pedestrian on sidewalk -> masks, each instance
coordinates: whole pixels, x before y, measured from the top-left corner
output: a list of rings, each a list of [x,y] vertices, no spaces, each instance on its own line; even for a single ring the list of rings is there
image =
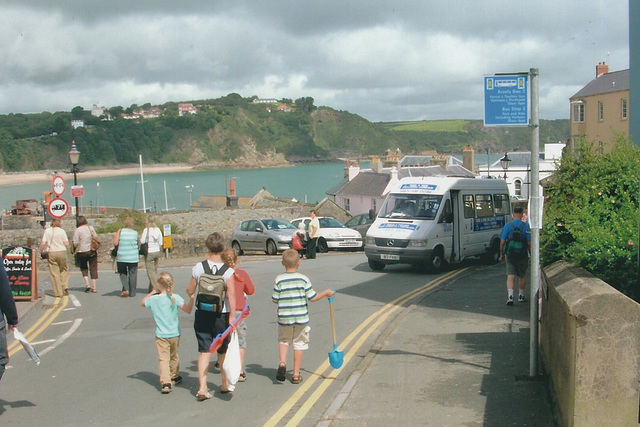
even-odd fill
[[[147,252],[144,256],[145,262],[145,267],[149,281],[149,292],[151,292],[156,284],[158,275],[157,274],[158,263],[161,257],[162,252],[163,238],[162,231],[157,227],[155,219],[152,215],[147,218],[147,226],[143,231],[140,239],[142,244],[147,243]]]
[[[255,287],[250,276],[245,270],[237,268],[239,260],[234,249],[228,249],[223,252],[221,256],[224,263],[233,269],[235,282],[234,290],[236,303],[236,311],[241,312],[247,304],[247,296],[255,294]],[[238,380],[240,382],[246,381],[246,374],[244,368],[244,364],[246,348],[246,343],[247,327],[245,318],[240,321],[236,326],[238,337],[241,368],[241,373]]]
[[[81,271],[85,285],[85,292],[97,293],[97,287],[96,282],[98,278],[98,256],[96,251],[92,249],[92,237],[98,237],[93,227],[89,225],[85,216],[81,215],[77,219],[76,229],[73,235],[72,241],[78,258],[79,267]],[[89,273],[91,277],[91,287],[89,280]]]
[[[61,221],[58,219],[53,219],[50,227],[45,230],[39,251],[48,253],[48,265],[51,277],[52,289],[55,297],[61,297],[68,294],[68,290],[69,274],[67,258],[67,249],[69,245],[68,237],[65,231],[61,227]]]
[[[288,249],[283,252],[282,259],[282,264],[285,268],[285,273],[278,275],[275,280],[272,297],[272,301],[277,304],[279,355],[279,363],[276,376],[277,381],[284,381],[286,373],[286,363],[289,346],[293,346],[293,365],[292,384],[299,384],[302,380],[300,369],[304,350],[308,350],[309,340],[309,314],[307,301],[314,302],[318,301],[324,297],[330,297],[335,294],[330,288],[320,293],[315,292],[308,277],[297,272],[301,261],[296,250]]]
[[[113,244],[118,247],[117,252],[117,271],[119,275],[122,287],[121,297],[133,297],[136,295],[137,281],[137,271],[139,259],[138,233],[134,228],[134,223],[133,218],[127,217],[124,221],[124,227],[117,231],[113,239]]]
[[[316,258],[317,245],[319,234],[319,230],[320,226],[319,223],[319,219],[317,218],[315,209],[311,209],[310,214],[311,220],[308,225],[307,255],[307,259],[312,259]]]
[[[0,348],[0,381],[2,378],[6,366],[9,362],[8,350],[6,336],[6,331],[9,330],[13,331],[18,324],[18,313],[9,282],[3,263],[0,263]]]
[[[225,238],[221,233],[215,232],[207,236],[206,245],[210,256],[205,260],[196,264],[192,269],[192,276],[186,292],[191,297],[197,295],[200,278],[204,275],[210,276],[220,274],[225,282],[225,296],[221,311],[208,311],[204,305],[200,307],[196,301],[194,329],[198,345],[199,357],[197,362],[199,382],[199,387],[196,397],[198,401],[202,401],[213,398],[208,389],[207,377],[211,355],[210,347],[217,335],[224,333],[227,327],[232,325],[235,318],[236,306],[235,293],[230,291],[235,288],[234,270],[224,264],[221,255],[225,248]],[[234,390],[228,381],[224,369],[220,369],[221,377],[220,393],[228,393]],[[229,335],[222,343],[217,352],[220,367],[222,367],[230,339]]]
[[[178,314],[178,307],[190,315],[194,302],[193,294],[186,303],[180,295],[173,293],[174,280],[171,274],[163,271],[157,278],[157,282],[149,294],[143,298],[141,305],[151,309],[156,324],[155,339],[159,363],[159,377],[162,393],[166,394],[172,392],[172,384],[178,384],[183,380],[179,373],[179,357],[178,352],[180,341],[180,328]]]
[[[507,273],[507,283],[506,283],[508,294],[507,305],[513,305],[514,301],[514,297],[515,277],[518,277],[519,294],[518,299],[519,302],[526,302],[525,290],[526,286],[526,277],[529,261],[529,254],[531,247],[531,232],[529,224],[523,221],[523,208],[520,206],[515,206],[513,210],[513,220],[505,225],[502,230],[500,236],[500,261],[506,261]]]

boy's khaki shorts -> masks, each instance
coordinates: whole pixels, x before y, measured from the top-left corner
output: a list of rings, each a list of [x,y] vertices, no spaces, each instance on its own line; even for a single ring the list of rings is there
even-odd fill
[[[278,338],[279,344],[283,344],[289,346],[292,344],[294,350],[307,350],[309,345],[309,337],[310,325],[278,325]]]

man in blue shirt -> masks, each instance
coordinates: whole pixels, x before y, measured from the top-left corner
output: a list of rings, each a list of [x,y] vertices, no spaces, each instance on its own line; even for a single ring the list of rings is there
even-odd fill
[[[525,295],[526,280],[526,276],[529,260],[528,254],[530,253],[531,237],[531,232],[529,224],[522,221],[523,215],[523,209],[520,205],[513,208],[513,221],[505,225],[502,230],[500,236],[500,261],[506,261],[507,271],[507,288],[508,294],[507,305],[513,305],[514,301],[514,297],[515,277],[518,276],[519,280],[519,291],[518,302],[524,302],[528,301]],[[520,232],[522,240],[523,252],[521,256],[510,254],[505,258],[505,252],[508,242],[512,240],[514,232],[517,228]]]

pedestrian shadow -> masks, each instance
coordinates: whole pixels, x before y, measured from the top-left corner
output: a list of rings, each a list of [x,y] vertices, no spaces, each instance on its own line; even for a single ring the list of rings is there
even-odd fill
[[[1,415],[5,412],[7,407],[14,409],[18,408],[31,407],[35,407],[36,405],[35,404],[31,402],[26,400],[8,401],[1,399],[0,400],[0,415]]]

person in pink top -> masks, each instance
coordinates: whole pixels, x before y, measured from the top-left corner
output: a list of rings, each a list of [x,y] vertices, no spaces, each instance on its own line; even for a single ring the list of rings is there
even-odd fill
[[[252,295],[255,291],[255,287],[249,275],[246,271],[236,267],[239,261],[236,252],[232,249],[226,249],[221,255],[223,262],[234,269],[235,289],[236,313],[240,313],[247,304],[247,295]],[[238,380],[243,383],[246,379],[246,374],[244,371],[244,362],[246,347],[246,331],[247,333],[246,319],[242,319],[237,325],[237,329],[240,353],[242,371]]]

